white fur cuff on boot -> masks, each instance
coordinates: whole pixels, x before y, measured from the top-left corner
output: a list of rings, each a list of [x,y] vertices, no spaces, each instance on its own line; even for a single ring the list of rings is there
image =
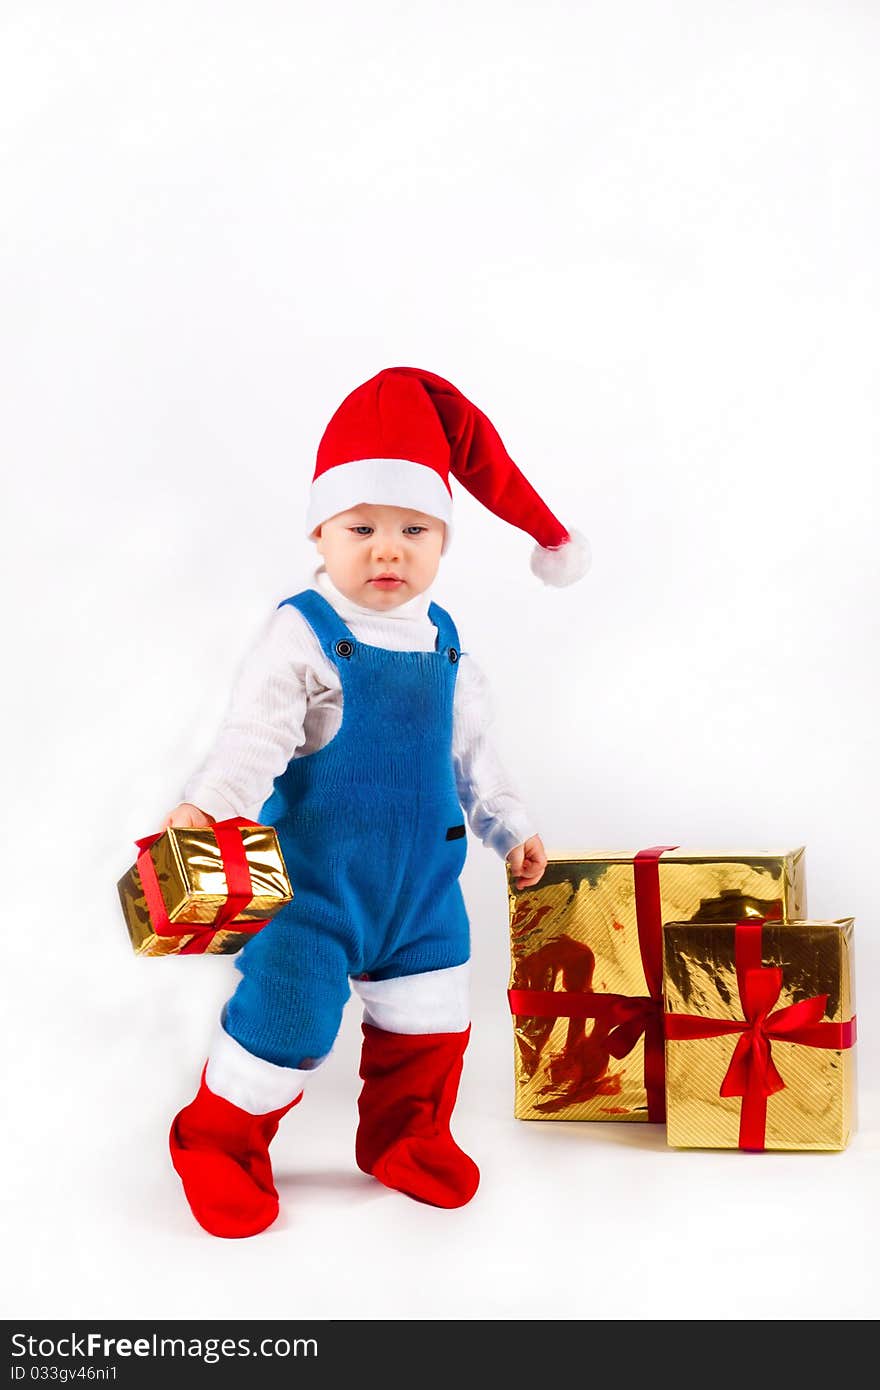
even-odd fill
[[[205,1077],[208,1088],[215,1094],[253,1115],[263,1115],[287,1106],[302,1093],[306,1079],[311,1072],[277,1065],[251,1054],[218,1025],[210,1050]]]

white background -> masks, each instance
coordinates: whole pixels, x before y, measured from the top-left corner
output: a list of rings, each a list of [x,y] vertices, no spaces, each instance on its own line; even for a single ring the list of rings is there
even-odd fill
[[[4,1097],[10,1108],[2,1159],[7,1317],[388,1318],[874,1317],[878,1311],[877,743],[878,137],[880,18],[871,3],[513,3],[132,3],[6,3],[0,12],[4,530]],[[114,886],[207,747],[244,651],[276,601],[308,583],[313,555],[302,526],[317,439],[344,394],[384,365],[420,365],[448,377],[489,414],[516,460],[559,516],[591,537],[595,569],[572,590],[545,590],[528,571],[531,542],[457,490],[457,536],[434,589],[494,684],[498,741],[551,849],[677,843],[698,848],[806,848],[811,915],[857,917],[861,1129],[844,1155],[679,1153],[652,1127],[515,1122],[503,865],[473,843],[463,882],[473,922],[474,1028],[455,1132],[482,1165],[483,1186],[472,1206],[453,1214],[414,1204],[358,1173],[353,1158],[359,1016],[351,1004],[333,1055],[273,1146],[284,1216],[269,1233],[244,1243],[213,1240],[193,1223],[165,1150],[169,1118],[192,1095],[217,1010],[237,980],[232,959],[136,960],[129,946]]]

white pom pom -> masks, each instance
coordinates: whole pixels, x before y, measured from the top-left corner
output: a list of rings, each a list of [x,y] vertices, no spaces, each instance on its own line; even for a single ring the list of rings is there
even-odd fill
[[[569,541],[558,547],[550,549],[536,546],[532,554],[530,563],[533,573],[545,583],[554,587],[564,587],[577,581],[589,570],[591,562],[591,550],[588,540],[579,532],[571,531]]]

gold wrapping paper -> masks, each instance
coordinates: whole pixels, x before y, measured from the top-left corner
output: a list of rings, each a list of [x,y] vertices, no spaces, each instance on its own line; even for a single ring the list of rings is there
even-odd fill
[[[855,1119],[855,1049],[827,1050],[789,1041],[771,1040],[772,1059],[785,1084],[784,1089],[768,1097],[764,1144],[767,1149],[837,1150],[846,1147]],[[718,1094],[740,1035],[666,1040],[667,1139],[673,1147],[738,1148],[742,1099]],[[853,918],[831,922],[807,920],[765,924],[761,932],[762,966],[782,968],[783,986],[773,1011],[818,995],[829,995],[823,1021],[845,1023],[855,1015],[853,937]],[[674,923],[664,925],[664,1005],[667,1012],[727,1020],[744,1018],[735,965],[735,924]]]
[[[647,991],[638,938],[632,852],[588,851],[578,855],[552,857],[537,887],[517,891],[508,873],[512,965],[509,987],[516,989],[590,991],[643,997]],[[647,1121],[648,1115],[644,1075],[644,1038],[621,1060],[609,1056],[606,1026],[595,1020],[514,1016],[515,1117],[525,1119]],[[804,848],[783,852],[705,853],[680,849],[665,852],[659,862],[662,919],[702,922],[757,917],[802,916],[806,910]]]
[[[139,955],[156,956],[176,954],[193,940],[194,933],[186,931],[187,926],[211,924],[227,901],[227,881],[217,841],[212,828],[186,829],[168,828],[149,849],[169,919],[182,930],[180,936],[159,936],[153,930],[137,863],[119,880],[118,890],[132,946]],[[228,928],[218,931],[209,942],[206,953],[235,953],[249,940],[251,934],[235,930],[235,924],[271,918],[294,897],[276,833],[271,826],[243,826],[241,833],[254,891],[251,903],[241,911]]]

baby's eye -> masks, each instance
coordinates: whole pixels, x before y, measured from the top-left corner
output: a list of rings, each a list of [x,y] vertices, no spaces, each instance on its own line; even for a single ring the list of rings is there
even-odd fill
[[[350,528],[356,535],[364,536],[372,534],[373,528],[367,525],[363,525]]]
[[[427,530],[427,527],[419,525],[415,525],[404,528],[404,534],[417,535]]]

